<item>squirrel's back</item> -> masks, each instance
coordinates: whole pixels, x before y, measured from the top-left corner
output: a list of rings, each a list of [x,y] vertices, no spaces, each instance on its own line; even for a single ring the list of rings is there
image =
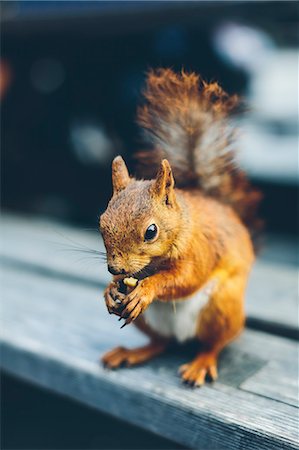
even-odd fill
[[[137,168],[137,176],[143,178],[154,178],[159,168],[162,159],[166,158],[172,167],[177,187],[184,189],[200,189],[203,193],[231,206],[247,226],[253,230],[259,223],[255,218],[255,211],[260,199],[260,193],[251,187],[244,173],[238,167],[235,160],[235,129],[231,122],[231,115],[236,109],[238,105],[238,96],[229,96],[216,82],[206,83],[198,74],[182,72],[178,74],[169,69],[158,69],[149,72],[144,93],[145,103],[138,109],[138,123],[143,129],[148,148],[136,155],[138,161]]]

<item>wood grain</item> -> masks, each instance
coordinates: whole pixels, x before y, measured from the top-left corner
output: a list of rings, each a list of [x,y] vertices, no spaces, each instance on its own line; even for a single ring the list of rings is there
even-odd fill
[[[104,263],[92,256],[85,253],[86,248],[104,251],[104,247],[99,233],[96,229],[87,231],[81,230],[53,222],[46,221],[10,215],[3,215],[1,221],[2,245],[0,251],[0,258],[8,264],[17,265],[56,277],[96,286],[106,285],[110,278]],[[246,307],[249,326],[299,339],[298,312],[298,270],[295,261],[297,248],[288,241],[284,242],[284,249],[283,260],[291,263],[281,263],[281,246],[277,240],[269,240],[269,247],[266,242],[265,255],[257,260],[250,278],[247,292]],[[277,262],[275,262],[275,254],[277,254]]]
[[[13,374],[113,415],[192,448],[227,449],[298,449],[297,422],[297,408],[293,406],[294,400],[293,391],[283,391],[278,395],[282,375],[295,384],[297,342],[286,339],[248,330],[224,352],[221,359],[219,382],[195,391],[182,385],[176,372],[179,365],[189,359],[194,349],[185,349],[160,357],[145,366],[113,372],[105,370],[98,362],[99,356],[108,349],[119,344],[131,346],[140,345],[146,340],[132,325],[120,331],[118,321],[106,312],[100,289],[12,267],[1,267],[1,293],[3,298],[1,312],[1,367]],[[276,390],[272,400],[263,380],[267,377],[267,371],[273,364],[280,367],[280,372],[272,371],[270,382]],[[253,370],[248,369],[247,361],[253,361]]]

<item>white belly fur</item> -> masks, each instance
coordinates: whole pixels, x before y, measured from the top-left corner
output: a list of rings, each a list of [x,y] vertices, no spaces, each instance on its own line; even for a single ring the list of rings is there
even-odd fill
[[[197,292],[191,297],[179,300],[163,302],[157,300],[153,302],[143,314],[146,322],[151,328],[162,336],[175,338],[177,341],[182,342],[194,338],[196,334],[198,319],[200,311],[207,304],[212,290],[206,287],[205,288]]]

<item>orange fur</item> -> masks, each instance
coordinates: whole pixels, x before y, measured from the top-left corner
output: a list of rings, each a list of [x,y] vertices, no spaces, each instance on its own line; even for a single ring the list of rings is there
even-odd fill
[[[191,363],[183,366],[181,370],[183,380],[193,385],[201,385],[207,375],[214,379],[217,375],[217,357],[222,348],[241,332],[244,322],[244,293],[249,272],[254,259],[254,254],[249,232],[236,211],[247,210],[238,188],[233,194],[228,187],[236,182],[244,195],[245,191],[232,175],[222,176],[217,188],[228,194],[231,202],[235,195],[241,205],[237,208],[231,204],[225,204],[221,196],[219,200],[204,190],[196,187],[192,181],[189,188],[175,188],[171,165],[166,158],[160,163],[156,177],[150,180],[138,180],[130,178],[124,161],[118,156],[112,166],[114,194],[105,212],[100,219],[100,226],[107,252],[108,266],[117,274],[104,293],[108,311],[125,319],[125,325],[134,321],[151,338],[153,345],[129,354],[127,350],[119,350],[104,357],[104,362],[107,366],[116,367],[130,357],[130,364],[142,362],[160,352],[166,347],[165,339],[158,332],[151,329],[142,319],[142,314],[154,301],[167,302],[174,300],[189,302],[188,297],[208,285],[210,290],[208,301],[197,317],[196,337],[204,344],[204,352]],[[164,71],[158,76],[150,74],[147,98],[159,114],[176,114],[180,111],[182,123],[190,100],[195,101],[198,108],[197,88],[198,78],[195,74],[177,76],[170,71]],[[217,84],[208,85],[201,81],[203,88],[200,101],[203,108],[211,110],[215,118],[223,117],[236,101],[229,99]],[[145,127],[155,127],[153,110],[146,107],[139,114],[139,119]],[[135,288],[125,293],[121,292],[119,281],[126,276],[133,276],[139,280]],[[158,235],[149,243],[145,238],[145,232],[150,224],[156,224]],[[217,164],[223,160],[221,154]],[[160,97],[156,94],[162,89]]]

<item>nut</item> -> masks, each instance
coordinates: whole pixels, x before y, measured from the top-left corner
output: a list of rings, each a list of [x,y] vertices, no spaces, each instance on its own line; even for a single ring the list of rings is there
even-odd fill
[[[127,277],[129,278],[124,278],[123,281],[124,284],[129,287],[133,287],[133,288],[137,286],[138,280],[132,277]]]

